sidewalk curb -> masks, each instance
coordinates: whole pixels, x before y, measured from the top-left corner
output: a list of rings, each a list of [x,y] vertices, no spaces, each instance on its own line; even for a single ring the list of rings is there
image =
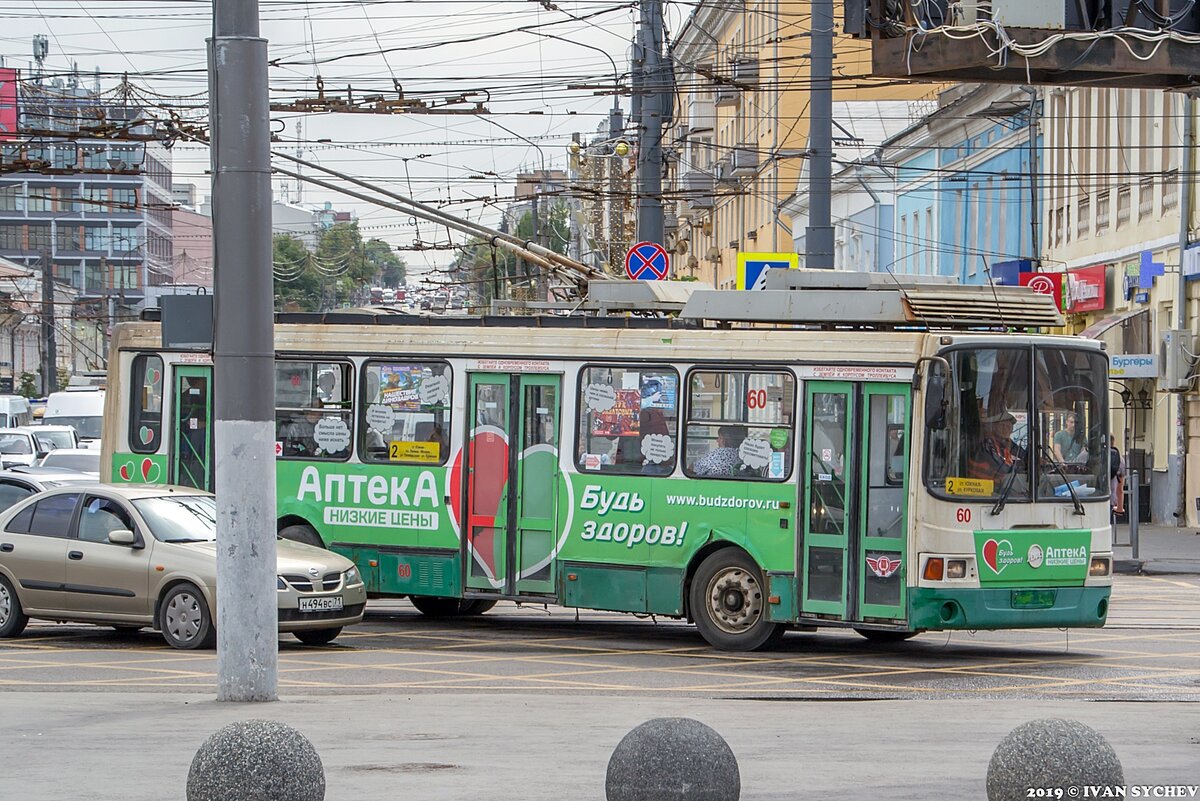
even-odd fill
[[[1172,575],[1193,576],[1200,575],[1200,562],[1196,562],[1181,560],[1179,564],[1172,564],[1170,560],[1140,559],[1114,559],[1113,566],[1113,573],[1125,575],[1153,575],[1157,576]]]

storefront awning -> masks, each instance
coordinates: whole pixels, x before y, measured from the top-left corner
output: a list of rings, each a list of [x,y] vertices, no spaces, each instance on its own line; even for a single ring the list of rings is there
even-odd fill
[[[1150,307],[1129,310],[1103,318],[1080,332],[1079,336],[1086,338],[1099,339],[1101,335],[1113,328],[1135,318],[1139,315],[1149,315]]]

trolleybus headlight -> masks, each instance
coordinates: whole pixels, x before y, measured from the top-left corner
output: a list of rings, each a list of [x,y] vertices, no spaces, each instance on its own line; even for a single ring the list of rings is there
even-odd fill
[[[924,580],[937,581],[942,581],[944,573],[944,560],[940,557],[930,557],[926,562],[923,574]]]
[[[349,586],[361,583],[361,579],[356,567],[352,567],[343,574],[343,586]]]
[[[946,561],[946,578],[951,579],[960,579],[966,577],[966,567],[967,563],[965,559],[952,559]]]
[[[288,586],[282,576],[277,576],[277,590],[286,590]]]
[[[1111,571],[1111,561],[1109,557],[1092,557],[1089,568],[1089,576],[1095,577],[1099,576],[1101,577],[1110,575]]]

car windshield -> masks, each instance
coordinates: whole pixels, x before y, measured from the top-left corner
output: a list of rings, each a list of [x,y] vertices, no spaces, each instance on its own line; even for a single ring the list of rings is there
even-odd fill
[[[947,384],[944,417],[932,425],[927,447],[929,488],[936,494],[958,498],[1003,499],[1008,503],[1037,499],[1068,502],[1108,496],[1108,466],[1106,389],[1107,373],[1103,354],[1082,349],[1013,347],[957,350],[947,355],[952,371]]]
[[[162,542],[202,542],[216,540],[216,520],[215,501],[213,497],[202,495],[181,495],[138,499],[131,502],[147,522],[154,537]]]
[[[4,434],[0,436],[0,453],[22,455],[32,454],[33,450],[28,436],[17,434]]]
[[[42,420],[45,425],[69,426],[74,428],[80,437],[86,439],[100,439],[102,428],[102,416],[59,416],[57,417],[47,417]]]
[[[64,468],[70,470],[75,470],[98,473],[100,469],[100,453],[96,451],[85,453],[64,453],[52,451],[42,461],[41,466],[46,467]]]
[[[52,450],[56,448],[76,448],[76,442],[72,432],[64,430],[62,431],[40,431],[33,433],[40,445],[42,450]]]

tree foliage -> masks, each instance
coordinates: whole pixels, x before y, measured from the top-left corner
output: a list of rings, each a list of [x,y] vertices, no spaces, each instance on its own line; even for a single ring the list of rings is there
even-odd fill
[[[394,287],[404,282],[407,266],[382,239],[363,240],[357,222],[340,222],[322,231],[312,252],[308,250],[302,240],[289,234],[275,235],[273,242],[273,253],[276,309],[284,311],[316,311],[367,303],[370,286],[381,285]]]

